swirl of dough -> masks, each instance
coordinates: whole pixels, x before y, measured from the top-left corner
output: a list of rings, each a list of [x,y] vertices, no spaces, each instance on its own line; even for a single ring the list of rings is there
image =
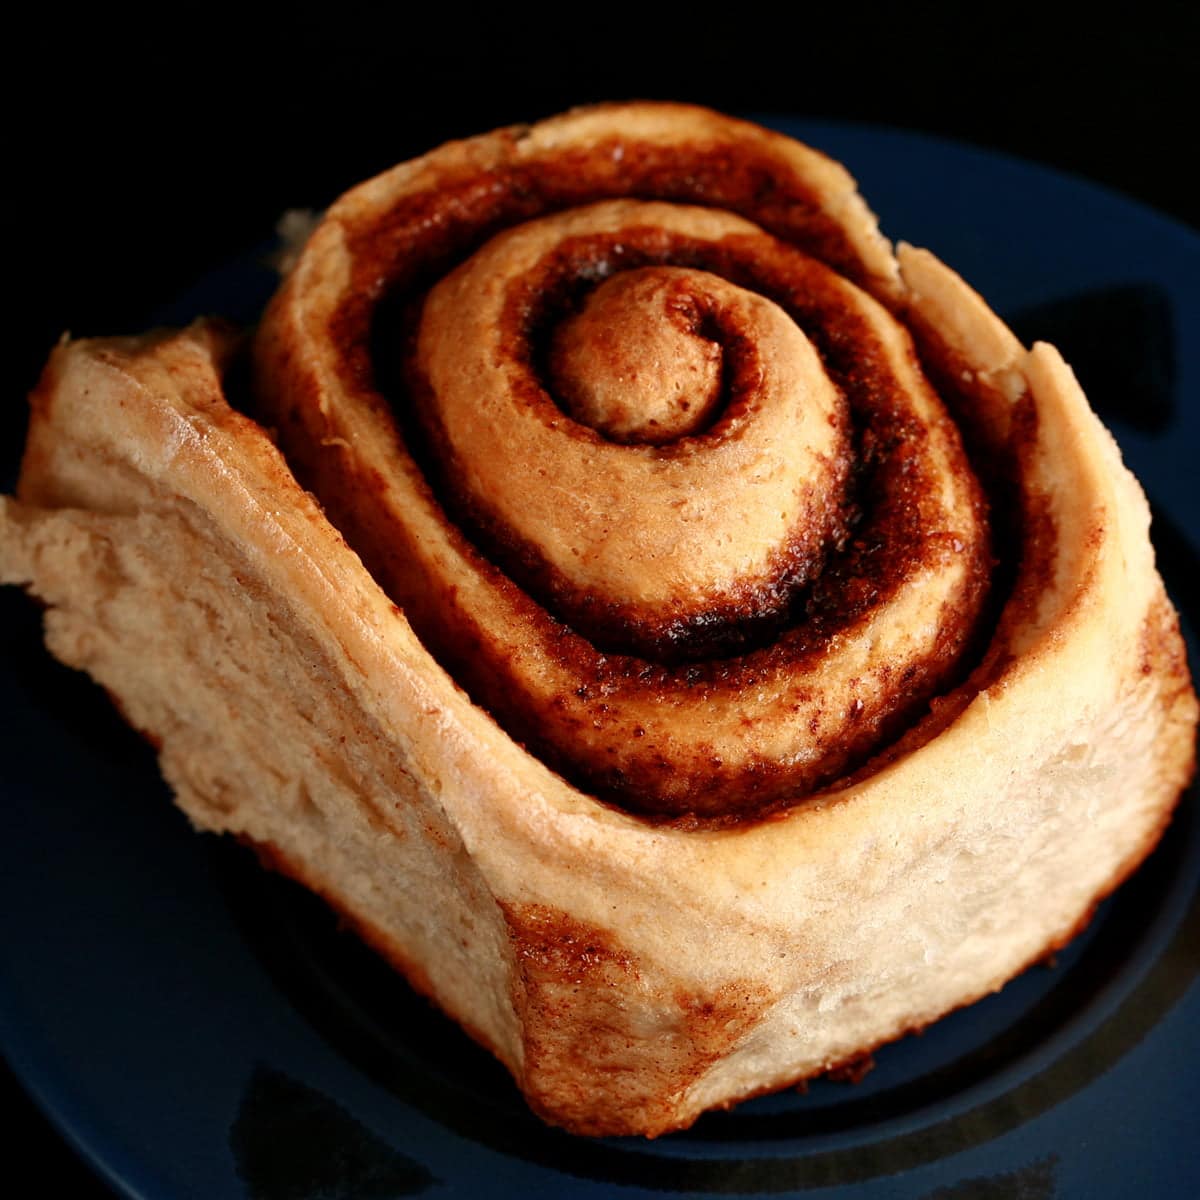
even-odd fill
[[[954,425],[920,367],[910,335],[895,315],[895,265],[843,172],[805,147],[723,118],[674,105],[591,110],[446,147],[350,192],[326,216],[267,315],[258,340],[259,389],[314,491],[442,664],[502,725],[566,777],[595,794],[639,811],[717,819],[764,814],[858,769],[928,711],[932,699],[964,677],[979,646],[993,563],[986,502]]]
[[[798,144],[691,107],[635,105],[594,109],[444,147],[347,193],[315,230],[258,328],[252,387],[233,370],[238,338],[219,326],[59,345],[35,394],[17,498],[0,497],[0,580],[29,586],[46,605],[47,645],[63,662],[88,670],[155,745],[180,805],[198,827],[231,832],[320,895],[509,1068],[536,1113],[579,1134],[658,1134],[689,1125],[701,1112],[814,1077],[976,1000],[1066,944],[1156,844],[1194,768],[1197,708],[1178,622],[1155,568],[1147,501],[1056,350],[1024,349],[976,293],[927,251],[886,246],[844,172]],[[283,442],[224,398],[232,386]]]
[[[607,276],[553,335],[564,384],[553,390],[582,397],[575,411],[590,410],[592,421],[570,421],[536,377],[531,329],[548,293],[546,255],[562,259],[562,242],[573,238],[592,275],[612,265],[598,238],[620,238],[626,260],[642,252],[647,229],[657,241],[665,231],[710,246],[725,236],[758,234],[748,221],[703,209],[614,201],[527,223],[495,239],[431,291],[421,323],[417,359],[438,440],[453,468],[446,473],[495,542],[519,540],[527,560],[537,560],[550,607],[583,631],[602,622],[610,641],[627,641],[652,658],[666,637],[714,624],[714,613],[739,605],[742,618],[777,609],[819,568],[824,551],[843,526],[850,452],[845,401],[802,331],[778,305],[706,271],[645,265]],[[676,408],[674,436],[665,436],[665,409]],[[616,420],[625,434],[616,441],[603,428]],[[697,372],[709,378],[698,394],[692,381]],[[636,434],[639,419],[651,430],[650,438]],[[611,636],[621,622],[628,637]]]

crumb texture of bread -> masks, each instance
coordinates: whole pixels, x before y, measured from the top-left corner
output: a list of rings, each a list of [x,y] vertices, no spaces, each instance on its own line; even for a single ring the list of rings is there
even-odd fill
[[[300,253],[256,340],[256,369],[286,447],[226,402],[223,380],[239,340],[217,322],[135,338],[67,342],[55,350],[38,387],[17,496],[0,498],[0,582],[23,586],[44,605],[48,649],[99,682],[154,745],[179,805],[198,829],[236,836],[329,901],[381,953],[504,1063],[539,1115],[580,1135],[658,1135],[687,1126],[706,1110],[788,1085],[854,1059],[994,990],[1068,940],[1157,843],[1193,770],[1197,710],[1176,616],[1155,569],[1146,499],[1055,349],[1022,347],[974,291],[927,251],[887,246],[845,170],[805,147],[685,105],[603,106],[448,146],[356,188],[330,210]],[[595,187],[615,192],[620,134],[656,180],[681,139],[718,164],[730,137],[750,147],[755,164],[780,155],[812,188],[800,233],[867,296],[854,311],[903,321],[907,334],[878,334],[879,351],[955,382],[948,404],[972,456],[995,449],[1015,496],[1000,549],[1013,555],[986,637],[963,635],[972,656],[889,741],[813,792],[734,818],[632,812],[577,785],[495,718],[414,627],[427,618],[386,584],[436,542],[392,525],[397,476],[415,473],[380,399],[343,384],[369,375],[342,334],[360,317],[355,243],[376,218],[428,190],[474,204],[464,180],[521,172],[529,159],[583,163]],[[965,522],[984,507],[973,484],[938,484],[938,514]],[[920,579],[969,576],[960,548],[920,560]],[[430,603],[458,610],[454,578]],[[951,603],[911,602],[914,622]],[[401,259],[402,222],[384,227]],[[439,535],[449,564],[458,534]],[[891,636],[865,624],[859,642]]]

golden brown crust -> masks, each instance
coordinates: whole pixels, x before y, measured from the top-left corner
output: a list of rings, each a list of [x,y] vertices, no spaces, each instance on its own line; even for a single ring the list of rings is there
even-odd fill
[[[739,124],[677,106],[607,107],[453,146],[361,187],[333,208],[277,300],[259,338],[260,369],[299,465],[330,513],[354,512],[353,551],[262,430],[227,407],[220,389],[230,338],[211,326],[143,339],[68,344],[56,351],[37,396],[18,502],[0,499],[0,580],[25,584],[46,602],[50,649],[98,679],[160,748],[164,772],[194,822],[252,840],[348,914],[366,936],[503,1061],[542,1116],[582,1133],[659,1133],[691,1123],[701,1112],[829,1070],[992,990],[1066,941],[1155,844],[1193,767],[1197,711],[1175,618],[1154,568],[1145,499],[1052,348],[1021,349],[976,295],[931,256],[905,249],[894,263],[842,169]],[[654,821],[625,812],[566,782],[470,700],[414,632],[422,605],[462,610],[463,579],[443,573],[402,612],[380,584],[408,570],[427,530],[397,526],[383,503],[405,476],[417,502],[438,505],[394,432],[372,440],[383,409],[365,344],[346,339],[368,310],[352,300],[338,310],[332,352],[307,355],[312,332],[329,329],[321,289],[367,296],[378,263],[416,256],[414,225],[451,203],[439,256],[465,249],[454,222],[489,210],[497,191],[520,210],[537,161],[555,206],[617,186],[625,136],[648,146],[629,155],[642,182],[666,188],[681,142],[704,147],[686,203],[732,197],[741,217],[757,189],[773,239],[792,232],[876,295],[859,309],[900,314],[959,428],[975,482],[949,469],[939,504],[978,518],[988,494],[999,589],[975,604],[970,650],[854,773],[753,819]],[[371,252],[342,257],[346,242],[366,242],[370,206],[388,205],[397,185],[406,197]],[[895,373],[915,369],[907,335],[874,333]],[[809,182],[765,188],[764,161],[781,158]],[[960,439],[936,408],[930,438],[948,447]],[[463,645],[501,654],[465,621],[458,628]],[[333,395],[346,370],[362,409]],[[932,486],[913,498],[914,520],[928,518]],[[745,158],[721,142],[745,137]]]
[[[636,1132],[652,1136],[676,1127],[676,1105],[692,1084],[751,1033],[774,996],[755,979],[729,981],[709,993],[677,988],[648,972],[610,930],[580,922],[568,913],[537,904],[517,904],[504,907],[517,961],[516,1004],[525,1035],[524,1084],[529,1103],[548,1120],[584,1134],[609,1135]],[[658,991],[660,1008],[653,1025],[629,1026],[629,995],[641,991]]]

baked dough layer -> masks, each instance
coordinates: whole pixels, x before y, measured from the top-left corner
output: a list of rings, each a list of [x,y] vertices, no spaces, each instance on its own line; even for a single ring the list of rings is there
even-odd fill
[[[197,827],[242,836],[349,914],[365,935],[506,1065],[539,1114],[580,1134],[658,1134],[687,1125],[704,1110],[794,1082],[852,1058],[989,992],[1066,941],[1155,844],[1192,769],[1197,711],[1175,617],[1154,568],[1145,500],[1060,357],[1047,345],[1026,352],[959,278],[925,252],[901,247],[894,264],[863,272],[907,321],[928,364],[970,385],[958,402],[974,429],[1019,467],[1021,552],[988,645],[970,676],[864,770],[765,819],[695,826],[642,819],[572,787],[505,732],[446,672],[258,425],[229,408],[221,389],[233,339],[214,324],[137,339],[71,342],[56,349],[38,390],[17,499],[0,500],[0,580],[25,585],[46,604],[46,640],[56,657],[93,675],[158,746],[165,778]],[[669,114],[654,105],[645,120],[656,130]]]

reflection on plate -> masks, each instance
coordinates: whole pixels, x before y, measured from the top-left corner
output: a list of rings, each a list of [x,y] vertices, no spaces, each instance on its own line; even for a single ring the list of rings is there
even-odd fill
[[[336,925],[324,907],[289,882],[267,874],[239,847],[193,835],[168,802],[149,750],[124,728],[91,684],[45,659],[31,605],[11,593],[0,596],[0,685],[7,714],[0,890],[6,913],[23,913],[0,937],[0,1037],[12,1064],[62,1129],[121,1191],[145,1197],[389,1197],[459,1188],[468,1194],[664,1195],[813,1193],[924,1198],[1091,1196],[1200,1194],[1200,1155],[1191,1148],[1200,1097],[1200,822],[1194,789],[1154,857],[1053,965],[1034,968],[994,996],[878,1053],[876,1068],[857,1084],[826,1080],[705,1117],[691,1130],[654,1141],[574,1139],[530,1116],[503,1070]],[[1164,574],[1192,635],[1200,612],[1200,508],[1189,482],[1200,411],[1185,393],[1200,373],[1200,350],[1176,336],[1200,320],[1200,238],[1133,203],[1043,169],[915,135],[873,129],[773,121],[848,163],[891,235],[928,245],[971,280],[1028,340],[1042,336],[1062,346],[1156,502],[1155,537]],[[251,319],[271,285],[258,266],[233,264],[163,314],[173,322],[212,309]]]

